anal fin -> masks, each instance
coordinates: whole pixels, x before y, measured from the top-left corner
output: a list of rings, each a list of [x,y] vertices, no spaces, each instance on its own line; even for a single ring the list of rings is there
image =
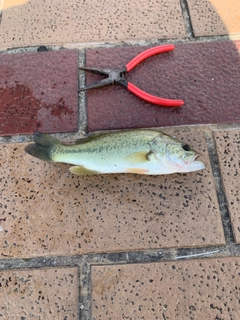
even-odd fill
[[[124,172],[125,173],[141,174],[149,174],[149,170],[142,168],[127,168],[129,169],[125,169]]]
[[[69,168],[69,171],[74,174],[83,175],[92,175],[99,174],[100,172],[92,170],[90,170],[86,168],[83,166],[73,166]]]

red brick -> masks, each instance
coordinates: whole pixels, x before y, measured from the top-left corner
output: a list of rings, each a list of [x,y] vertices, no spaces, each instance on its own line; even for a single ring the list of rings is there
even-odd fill
[[[144,61],[126,76],[129,80],[142,89],[152,94],[163,97],[175,99],[181,99],[185,101],[185,105],[178,108],[161,107],[146,103],[122,87],[116,86],[88,91],[87,95],[88,115],[88,127],[89,131],[104,129],[170,126],[196,124],[203,124],[227,122],[240,122],[240,111],[239,107],[240,91],[240,84],[239,80],[240,72],[239,56],[240,42],[221,41],[222,42],[178,44],[173,52],[156,55]],[[108,48],[87,50],[86,55],[87,66],[115,68],[121,68],[136,55],[146,49],[146,47],[123,47],[119,48]],[[96,76],[88,74],[87,79],[88,83],[95,81]]]
[[[78,128],[78,96],[77,92],[78,86],[77,63],[77,51],[73,50],[69,51],[64,50],[60,51],[11,54],[0,54],[0,135],[25,134],[29,134],[35,131],[48,132],[63,132],[76,131]]]

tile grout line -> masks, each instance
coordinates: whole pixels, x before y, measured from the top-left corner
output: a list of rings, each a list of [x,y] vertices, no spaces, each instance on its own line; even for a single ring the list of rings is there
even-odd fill
[[[219,160],[217,152],[215,140],[213,135],[213,131],[210,131],[205,133],[206,137],[206,140],[208,148],[209,157],[216,189],[216,193],[218,201],[221,217],[224,233],[227,245],[228,244],[233,244],[235,245],[234,233],[232,228],[231,221],[227,204],[227,200],[224,189],[224,185],[223,185],[221,173]]]
[[[3,12],[4,0],[0,0],[0,26],[1,28],[2,18]]]
[[[97,253],[81,254],[73,256],[67,256],[43,257],[23,259],[18,258],[10,259],[0,259],[0,271],[9,270],[29,269],[50,268],[73,267],[77,267],[81,269],[84,275],[81,279],[80,283],[83,284],[85,294],[87,292],[86,281],[89,277],[90,273],[90,266],[110,265],[121,264],[153,263],[175,261],[183,259],[193,260],[195,258],[222,258],[228,256],[236,256],[240,257],[240,245],[234,243],[225,245],[217,246],[215,245],[202,247],[176,248],[168,248],[148,249],[144,250],[106,253]],[[229,252],[231,248],[235,252]]]
[[[90,320],[91,318],[91,293],[92,289],[91,278],[91,264],[87,261],[87,257],[84,257],[80,266],[80,286],[79,307],[79,311],[80,315],[79,319]]]
[[[87,106],[86,91],[81,91],[83,92],[78,93],[78,103],[79,107],[78,124],[78,132],[85,134],[87,131],[87,125],[88,121],[87,114]],[[78,66],[85,66],[86,60],[86,55],[85,50],[80,50],[82,51],[78,51]],[[79,70],[78,73],[78,88],[83,86],[85,85],[86,77],[84,72]]]
[[[187,35],[187,36],[189,40],[193,40],[195,39],[194,32],[192,25],[189,9],[188,5],[187,0],[180,0],[180,4],[182,11],[182,15],[184,22],[185,28]]]
[[[60,46],[61,45],[54,45],[46,44],[45,47],[50,51],[73,50],[85,50],[95,48],[111,48],[135,46],[141,46],[158,45],[172,43],[176,44],[202,42],[210,42],[227,41],[231,41],[240,40],[240,35],[229,35],[225,35],[207,36],[203,36],[187,38],[172,38],[168,39],[162,38],[164,39],[140,40],[129,40],[117,42],[101,42],[83,43],[77,44],[79,43],[71,44],[71,43]],[[14,54],[32,52],[36,52],[40,46],[27,46],[25,47],[18,47],[10,49],[0,49],[0,54]]]

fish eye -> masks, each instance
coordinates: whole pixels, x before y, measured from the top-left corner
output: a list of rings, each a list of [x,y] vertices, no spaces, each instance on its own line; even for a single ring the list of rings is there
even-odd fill
[[[187,144],[186,144],[182,146],[183,150],[188,151],[190,151],[190,146]]]

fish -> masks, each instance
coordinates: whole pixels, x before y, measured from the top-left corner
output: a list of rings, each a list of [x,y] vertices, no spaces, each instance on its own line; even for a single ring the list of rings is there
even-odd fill
[[[187,144],[157,130],[139,129],[132,129],[106,133],[98,134],[80,140],[74,144],[65,144],[50,135],[41,133],[35,133],[33,137],[34,142],[26,146],[25,151],[29,154],[44,161],[65,163],[73,165],[69,169],[71,173],[82,175],[109,174],[114,173],[128,173],[148,175],[157,175],[197,171],[206,168],[203,162],[196,160],[200,155]]]

